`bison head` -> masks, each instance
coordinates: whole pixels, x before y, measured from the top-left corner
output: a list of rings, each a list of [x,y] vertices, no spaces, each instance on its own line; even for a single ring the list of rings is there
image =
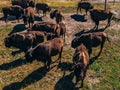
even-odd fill
[[[71,47],[74,48],[75,48],[80,45],[79,38],[78,37],[74,39],[73,39],[71,43]]]
[[[4,39],[5,46],[9,48],[11,45],[10,41],[10,37],[9,36]]]

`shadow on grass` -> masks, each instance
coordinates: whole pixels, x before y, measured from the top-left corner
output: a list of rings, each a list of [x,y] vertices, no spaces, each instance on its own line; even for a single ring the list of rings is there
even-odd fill
[[[70,18],[72,18],[76,21],[81,22],[86,22],[88,20],[85,19],[85,15],[81,15],[75,14],[70,16],[72,17]]]
[[[88,31],[83,30],[75,34],[73,35],[77,37],[78,37],[82,35],[82,34],[91,33],[98,32],[102,32],[106,29],[104,28],[102,29],[100,29],[96,30],[92,29]]]
[[[13,30],[7,35],[11,35],[13,33],[24,31],[26,28],[24,24],[17,24],[17,25],[13,27]]]
[[[60,62],[62,63],[58,65],[58,68],[62,69],[60,70],[64,72],[63,75],[64,76],[66,71],[72,71],[73,70],[73,66],[72,68],[73,64],[72,63],[66,62]]]
[[[75,85],[72,80],[73,80],[74,76],[74,73],[73,72],[68,75],[64,76],[60,79],[59,79],[54,88],[54,90],[79,90],[79,88],[75,87]]]
[[[42,67],[38,69],[33,72],[26,77],[20,82],[16,82],[4,87],[3,90],[21,90],[23,88],[27,87],[28,85],[32,85],[31,84],[36,82],[40,80],[46,75],[47,71],[45,67]]]
[[[9,63],[7,63],[0,65],[0,70],[7,70],[15,68],[19,66],[21,66],[27,63],[30,63],[25,60],[21,58],[18,59],[13,61]]]

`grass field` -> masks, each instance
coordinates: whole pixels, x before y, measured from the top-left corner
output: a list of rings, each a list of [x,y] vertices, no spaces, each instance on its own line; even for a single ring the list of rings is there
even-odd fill
[[[113,28],[109,28],[104,31],[109,35],[109,37],[111,42],[106,41],[104,48],[100,57],[92,64],[91,64],[89,69],[88,70],[86,78],[84,83],[85,85],[83,89],[79,89],[78,87],[74,85],[75,81],[74,74],[73,76],[72,58],[74,51],[68,44],[65,44],[64,49],[62,55],[62,62],[61,66],[57,67],[58,63],[56,62],[52,64],[52,68],[53,67],[50,71],[46,72],[45,68],[43,66],[45,65],[41,62],[37,61],[36,60],[31,63],[26,62],[25,59],[24,54],[23,52],[16,55],[14,56],[10,54],[13,52],[18,51],[18,49],[12,48],[6,48],[4,45],[4,40],[7,35],[11,32],[12,32],[14,26],[8,25],[4,25],[0,27],[0,90],[120,90],[120,27],[119,29],[120,22],[117,22],[113,25],[110,26]],[[72,13],[76,11],[75,6],[75,4],[70,6],[69,5],[68,3],[67,3],[69,7],[70,8],[66,7],[65,8],[66,4],[63,9],[64,13]],[[97,52],[98,54],[99,48],[95,48],[94,47],[92,56],[96,55]],[[119,3],[114,5],[116,6],[111,6],[112,9],[119,9],[120,5]],[[77,33],[82,30],[80,26],[76,32]],[[57,56],[56,56],[52,58],[54,62],[57,58]],[[58,7],[56,3],[55,5],[51,5],[51,6],[59,8]],[[95,8],[102,8],[97,5],[96,5]]]

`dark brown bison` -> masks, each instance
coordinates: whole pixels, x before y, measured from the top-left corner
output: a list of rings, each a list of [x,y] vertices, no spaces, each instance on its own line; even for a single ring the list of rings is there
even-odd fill
[[[31,30],[44,31],[45,33],[53,33],[52,35],[53,37],[51,38],[55,37],[59,37],[62,36],[64,38],[64,42],[65,40],[66,26],[66,24],[61,22],[62,23],[57,24],[52,22],[42,22],[34,24]],[[49,35],[50,35],[51,34],[49,34]]]
[[[30,0],[12,0],[12,5],[18,5],[25,9],[26,8],[30,6],[33,7],[35,7],[35,5],[34,1]]]
[[[98,29],[99,23],[99,21],[106,20],[108,20],[108,22],[105,28],[108,28],[106,27],[110,26],[110,22],[113,14],[112,13],[111,11],[99,10],[90,10],[90,15],[92,20],[94,21],[95,25],[94,29]]]
[[[74,69],[74,73],[76,77],[76,85],[80,79],[81,81],[81,87],[80,85],[81,89],[83,86],[83,82],[86,75],[87,70],[90,58],[89,57],[88,51],[87,51],[86,47],[82,44],[80,44],[76,49],[73,57],[73,61]]]
[[[78,13],[79,8],[81,13],[82,13],[81,10],[81,9],[85,9],[87,15],[87,12],[91,9],[93,9],[93,7],[90,2],[79,2],[77,6],[77,15]]]
[[[56,10],[58,9],[54,10],[50,13],[50,18],[53,18],[51,19],[55,18],[56,19],[56,23],[58,23],[62,22],[62,21],[64,18],[64,16],[61,10]]]
[[[81,44],[82,43],[85,45],[88,50],[89,56],[92,52],[92,47],[96,47],[100,45],[100,50],[97,56],[100,56],[101,53],[105,42],[107,38],[108,41],[108,37],[106,33],[102,32],[93,32],[95,33],[90,33],[82,34],[81,36],[77,37],[72,40],[71,47],[75,48]]]
[[[47,5],[49,4],[43,3],[36,3],[36,10],[38,14],[40,10],[43,12],[43,16],[46,16],[46,12],[50,12],[51,10],[51,8]]]
[[[23,20],[25,25],[27,25],[28,22],[29,24],[29,28],[33,26],[34,22],[34,17],[35,13],[34,8],[30,7],[29,7],[25,9],[24,10]]]
[[[8,16],[9,15],[15,16],[19,23],[19,18],[23,15],[24,11],[22,7],[17,5],[13,5],[15,6],[6,7],[2,8],[3,14],[4,14],[5,22],[7,22]]]
[[[42,60],[44,63],[47,69],[50,69],[50,65],[52,60],[51,61],[51,56],[55,56],[55,55],[59,54],[59,59],[58,57],[59,61],[60,64],[61,60],[61,57],[63,49],[63,43],[64,45],[63,40],[64,39],[59,38],[55,38],[53,39],[39,44],[35,47],[29,50],[28,51],[25,56],[27,61],[31,61],[35,59],[40,60]]]
[[[23,51],[26,52],[29,48],[34,47],[39,43],[44,41],[44,36],[45,36],[43,32],[37,31],[29,31],[27,32],[22,32],[14,33],[9,36],[6,37],[4,43],[5,41],[5,46],[8,47],[12,47],[10,46],[18,48]]]

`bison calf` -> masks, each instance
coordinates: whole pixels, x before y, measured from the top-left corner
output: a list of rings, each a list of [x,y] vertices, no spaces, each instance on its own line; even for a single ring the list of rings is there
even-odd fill
[[[59,63],[61,62],[61,56],[63,49],[63,39],[59,38],[55,38],[55,39],[50,40],[39,44],[35,47],[29,50],[28,51],[25,56],[27,61],[32,61],[33,59],[42,60],[44,63],[47,69],[50,69],[50,65],[52,60],[51,61],[51,56],[55,56],[55,55],[59,54],[59,58],[58,59],[60,60]]]
[[[76,85],[78,81],[81,80],[81,87],[83,87],[83,82],[86,75],[87,70],[89,61],[90,60],[89,55],[86,48],[83,44],[80,44],[76,49],[73,57],[74,71],[74,73],[76,77]]]
[[[101,53],[105,42],[107,38],[108,41],[108,39],[107,34],[103,32],[96,32],[92,33],[89,33],[83,34],[79,37],[76,37],[76,38],[72,40],[71,47],[75,48],[81,44],[82,43],[85,45],[88,50],[89,56],[92,52],[92,47],[96,47],[100,45],[100,50],[97,56],[100,56]]]
[[[108,28],[106,27],[110,26],[110,22],[113,14],[111,13],[113,12],[102,10],[90,10],[90,14],[91,18],[95,24],[95,26],[96,27],[92,28],[97,30],[99,25],[99,21],[106,20],[108,20],[108,22],[105,28]]]

